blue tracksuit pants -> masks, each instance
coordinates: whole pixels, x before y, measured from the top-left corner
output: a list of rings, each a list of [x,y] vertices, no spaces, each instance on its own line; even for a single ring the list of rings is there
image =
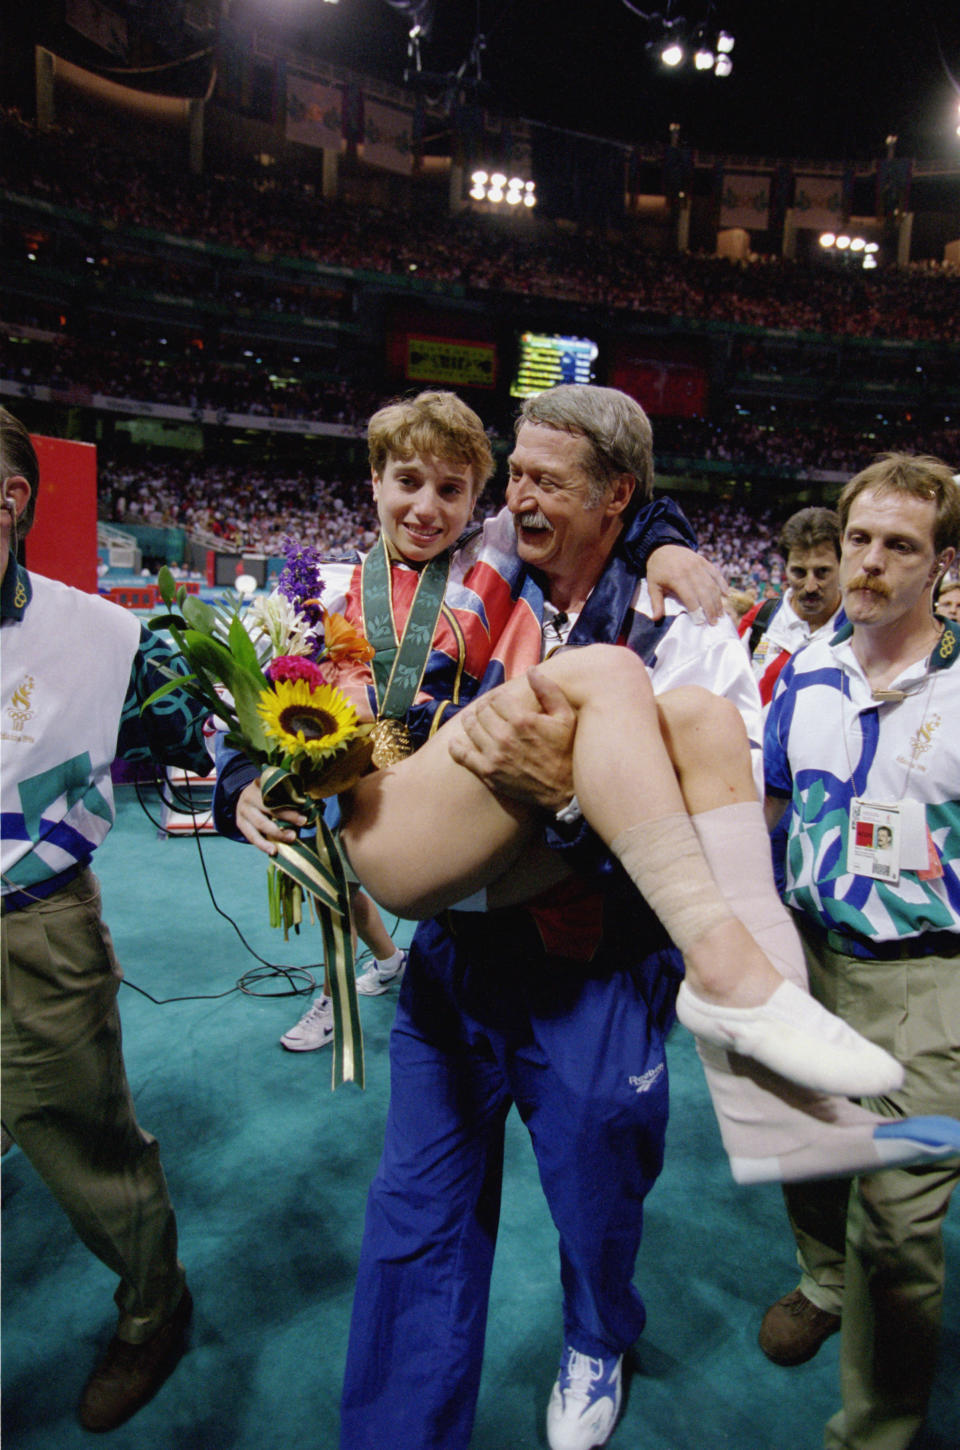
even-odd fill
[[[391,1038],[391,1097],[383,1155],[369,1195],[352,1320],[342,1407],[341,1450],[467,1450],[479,1387],[490,1280],[499,1214],[505,1118],[513,1102],[529,1130],[544,1191],[559,1237],[565,1340],[587,1354],[620,1354],[642,1331],[646,1312],[631,1279],[642,1232],[643,1202],[661,1170],[668,1101],[664,1037],[672,1021],[679,959],[665,946],[636,965],[636,935],[607,927],[601,948],[588,965],[545,954],[529,917],[522,910],[478,915],[457,914],[421,925],[415,936]]]

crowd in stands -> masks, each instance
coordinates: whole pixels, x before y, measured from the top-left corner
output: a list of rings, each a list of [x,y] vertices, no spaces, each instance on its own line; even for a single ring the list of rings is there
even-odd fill
[[[8,189],[86,211],[117,226],[143,227],[241,249],[380,273],[410,276],[479,291],[535,295],[661,317],[858,336],[960,341],[960,268],[926,263],[869,273],[852,269],[812,268],[775,258],[745,266],[708,256],[666,258],[639,251],[634,243],[520,228],[509,233],[472,214],[445,217],[424,206],[398,217],[323,199],[312,184],[290,178],[270,181],[211,174],[199,177],[140,162],[94,138],[60,132],[42,136],[8,109],[0,135],[0,183]]]
[[[2,375],[25,390],[41,385],[68,393],[74,402],[87,393],[221,412],[336,424],[362,433],[367,417],[384,401],[382,392],[319,376],[292,363],[239,354],[229,362],[215,360],[189,342],[171,338],[169,347],[153,357],[137,351],[135,343],[117,338],[95,344],[74,339],[30,340],[7,349]],[[895,409],[882,421],[819,405],[772,406],[762,402],[750,409],[730,409],[722,416],[657,419],[657,453],[690,463],[716,463],[799,476],[820,472],[849,472],[864,465],[878,451],[894,448],[930,452],[948,459],[960,459],[960,425],[923,426],[909,410]],[[510,419],[495,417],[490,420],[506,430]]]
[[[227,464],[205,466],[166,462],[151,464],[101,466],[98,485],[100,518],[116,523],[176,527],[211,545],[237,553],[280,555],[284,537],[292,537],[323,551],[366,550],[376,536],[377,522],[369,479],[361,476],[326,478],[264,466],[245,468]],[[782,563],[774,548],[782,518],[772,509],[752,511],[716,497],[705,503],[684,501],[684,507],[697,531],[702,551],[725,571],[731,584],[741,589],[752,586],[761,592],[770,584],[778,593],[782,585]],[[500,506],[502,494],[492,483],[480,501],[479,516]]]
[[[938,342],[920,361],[879,355],[877,385],[896,387],[927,367],[933,397],[949,378],[951,343],[960,342],[960,268],[925,264],[873,272],[805,267],[774,258],[742,265],[707,256],[668,257],[641,252],[634,244],[523,225],[508,232],[471,213],[450,217],[427,207],[396,217],[323,198],[309,182],[208,174],[197,177],[153,159],[139,161],[95,136],[65,129],[42,135],[10,108],[0,115],[0,188],[86,212],[92,225],[109,224],[111,240],[76,268],[85,297],[126,289],[201,305],[201,311],[348,320],[352,294],[342,275],[317,273],[298,278],[264,266],[270,256],[433,282],[481,297],[496,291],[641,313],[657,321],[711,322],[816,333],[824,338],[871,337]],[[384,395],[357,385],[341,358],[324,372],[315,352],[301,361],[294,342],[229,340],[229,329],[165,329],[158,323],[123,321],[81,301],[64,320],[57,301],[32,292],[5,299],[4,322],[24,329],[16,347],[6,347],[0,373],[25,393],[44,385],[81,401],[89,394],[232,413],[339,424],[359,432]],[[368,544],[375,520],[366,479],[180,462],[113,464],[101,463],[101,518],[173,525],[237,551],[276,553],[287,534],[327,551]],[[728,475],[735,469],[798,479],[823,472],[848,475],[888,448],[903,448],[960,460],[960,427],[922,420],[902,407],[871,421],[815,403],[724,408],[723,416],[654,419],[659,466]],[[738,587],[781,587],[775,521],[713,503],[693,510],[705,549]],[[820,383],[845,366],[839,351],[813,342],[783,353],[776,337],[741,333],[733,343],[731,380],[785,372]],[[239,250],[231,263],[200,253],[181,262],[151,255],[129,228],[145,228]],[[46,262],[69,273],[78,235],[57,234]],[[511,420],[490,415],[491,424],[506,435]]]
[[[931,453],[960,466],[960,424],[932,428],[904,419],[866,421],[817,413],[786,415],[780,410],[759,409],[753,413],[732,412],[719,419],[690,418],[654,418],[658,463],[662,472],[705,473],[729,476],[735,473],[797,480],[829,474],[835,480],[864,468],[879,453],[894,450]],[[368,416],[386,400],[381,396],[354,397],[354,408],[345,407],[342,395],[336,387],[314,388],[311,384],[298,417],[346,424],[361,436]],[[269,396],[270,381],[264,379],[261,401]],[[509,432],[509,419],[502,430]]]
[[[138,352],[135,346],[111,339],[111,345],[85,343],[73,337],[48,341],[29,340],[10,350],[1,370],[3,377],[26,388],[42,386],[71,393],[73,401],[81,401],[80,393],[185,407],[270,417],[316,420],[360,428],[377,404],[377,396],[344,380],[293,376],[289,362],[279,373],[273,364],[255,355],[226,362],[213,359],[187,342],[171,339],[169,347],[152,356]]]
[[[776,549],[776,540],[789,509],[779,511],[771,507],[750,510],[727,499],[711,498],[708,503],[681,499],[684,510],[696,530],[700,551],[712,562],[722,569],[731,588],[741,591],[751,591],[757,598],[772,592],[779,596],[783,590],[783,561]]]
[[[776,472],[784,476],[797,478],[824,473],[848,475],[867,465],[877,453],[895,450],[930,453],[954,461],[960,460],[960,426],[923,427],[909,418],[864,421],[818,409],[806,413],[761,409],[748,413],[739,410],[720,419],[691,418],[655,420],[657,457],[666,468],[672,460],[685,460],[692,464],[717,462],[756,472]]]
[[[258,356],[221,363],[172,338],[167,353],[152,357],[138,353],[133,345],[96,345],[63,339],[47,342],[35,340],[7,348],[1,374],[25,396],[41,385],[54,389],[76,404],[92,394],[200,410],[333,424],[361,434],[372,411],[384,401],[384,393],[311,373],[287,362],[286,367]],[[893,408],[881,417],[813,404],[772,405],[761,401],[751,408],[726,409],[724,415],[656,418],[657,450],[664,467],[716,465],[795,477],[855,471],[881,450],[928,451],[952,461],[960,459],[960,425],[922,423],[913,409]],[[485,408],[494,425],[507,432],[511,420]]]
[[[291,536],[326,553],[371,546],[379,527],[369,482],[356,477],[325,479],[303,471],[284,473],[280,467],[215,465],[165,461],[158,464],[115,465],[101,468],[98,480],[99,517],[121,525],[125,523],[182,528],[194,538],[230,552],[280,556],[284,537]]]

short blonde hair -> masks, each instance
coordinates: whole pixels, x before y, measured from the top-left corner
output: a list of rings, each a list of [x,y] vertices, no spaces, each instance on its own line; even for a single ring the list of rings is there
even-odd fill
[[[448,391],[425,391],[411,399],[399,399],[378,410],[370,419],[367,432],[370,467],[378,476],[382,475],[390,457],[408,460],[415,455],[430,456],[472,465],[477,495],[494,472],[494,462],[490,444],[479,416],[456,395]]]

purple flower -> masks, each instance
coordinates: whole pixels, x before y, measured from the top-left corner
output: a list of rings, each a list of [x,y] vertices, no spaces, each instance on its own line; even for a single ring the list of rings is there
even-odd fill
[[[304,616],[312,628],[317,629],[322,623],[322,611],[319,602],[323,587],[320,572],[320,554],[314,547],[301,547],[293,538],[285,537],[282,542],[285,563],[279,577],[277,588]]]

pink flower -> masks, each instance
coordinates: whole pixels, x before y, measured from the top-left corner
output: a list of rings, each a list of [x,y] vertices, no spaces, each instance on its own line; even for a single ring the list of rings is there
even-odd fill
[[[304,656],[292,656],[288,655],[275,657],[267,666],[266,673],[271,682],[276,683],[281,681],[294,682],[298,680],[305,680],[314,689],[326,683],[326,678],[318,666]]]

